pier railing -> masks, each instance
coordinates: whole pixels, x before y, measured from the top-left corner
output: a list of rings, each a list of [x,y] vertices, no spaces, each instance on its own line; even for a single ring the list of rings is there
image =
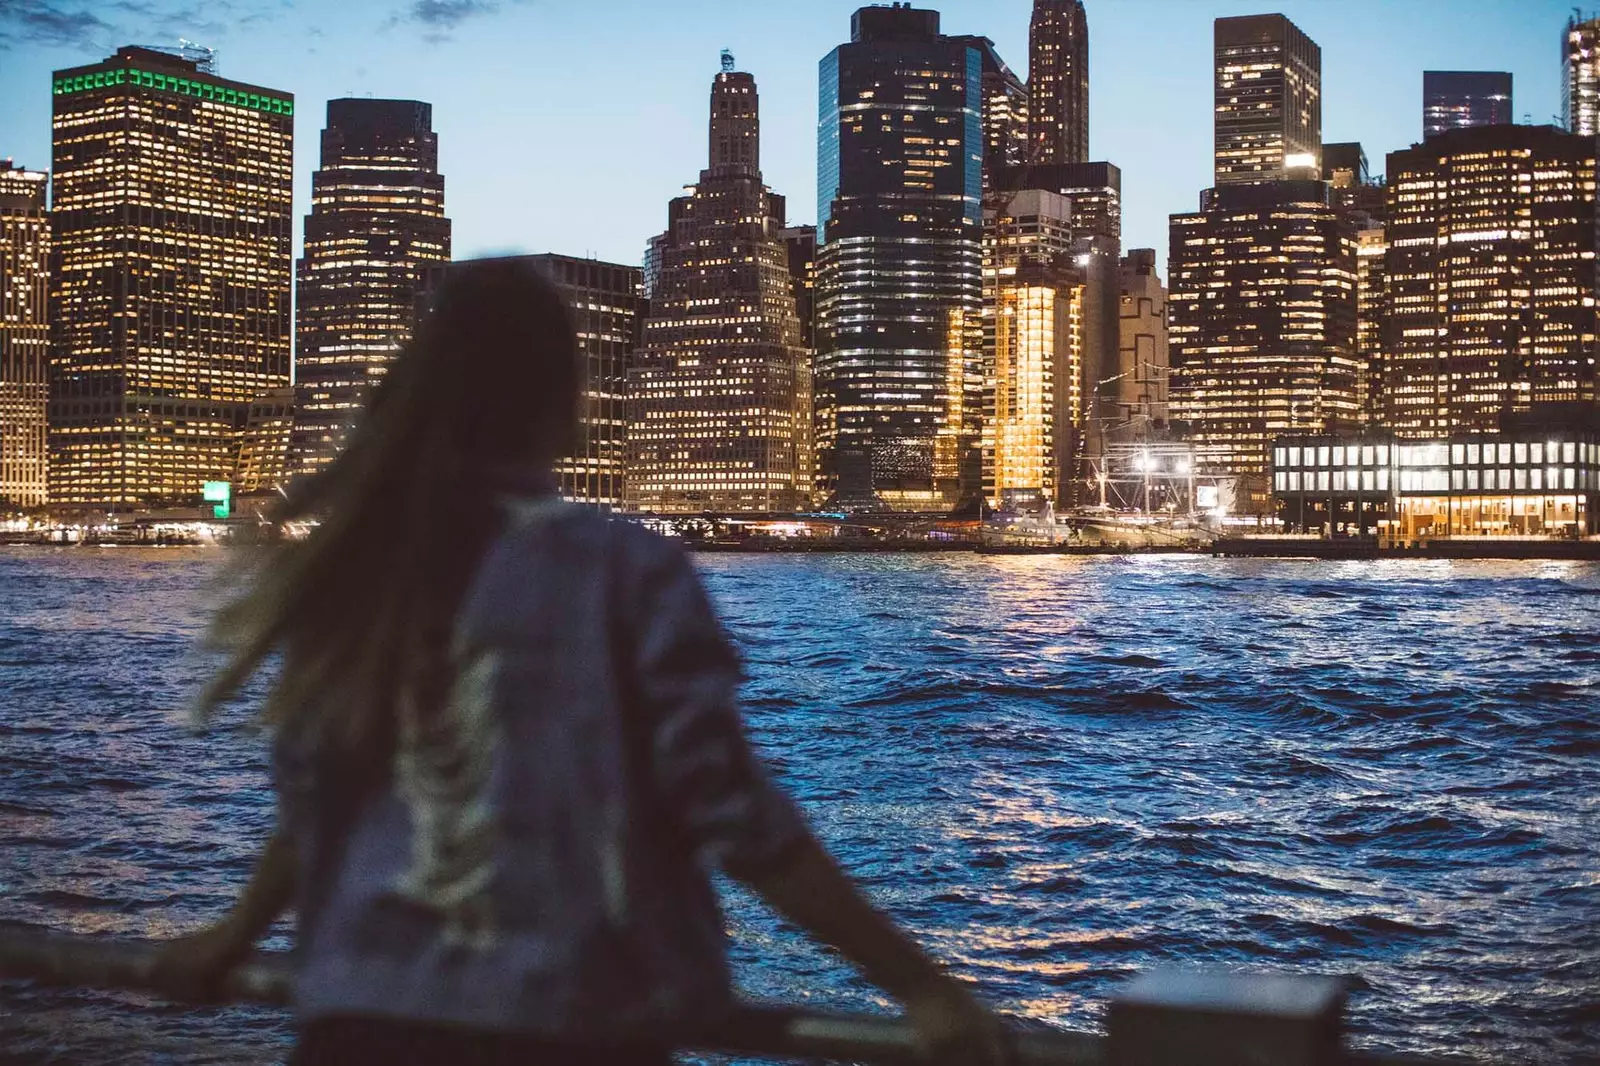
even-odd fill
[[[1040,1023],[1007,1019],[1008,1060],[1019,1066],[1441,1066],[1447,1062],[1467,1066],[1469,1059],[1443,1060],[1352,1051],[1343,1045],[1344,983],[1336,978],[1295,975],[1249,975],[1195,972],[1146,975],[1134,981],[1108,1005],[1106,1036],[1044,1028]],[[671,1047],[722,1054],[777,1059],[831,1060],[879,1064],[921,1063],[911,1026],[904,1018],[746,1003],[712,1031],[689,1030],[660,1034]],[[135,989],[166,996],[153,980],[152,969],[160,944],[26,929],[0,930],[0,978],[60,986]],[[235,969],[221,991],[223,1001],[286,1007],[291,997],[290,973],[285,956],[267,954]]]

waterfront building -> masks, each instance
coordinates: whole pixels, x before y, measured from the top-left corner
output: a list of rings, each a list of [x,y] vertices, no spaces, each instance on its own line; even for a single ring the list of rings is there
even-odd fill
[[[1355,355],[1361,371],[1359,394],[1360,422],[1376,424],[1382,421],[1387,389],[1384,374],[1384,327],[1386,311],[1387,287],[1385,265],[1389,246],[1384,226],[1376,225],[1356,230],[1356,281],[1355,296],[1356,312]]]
[[[1106,431],[1108,441],[1144,441],[1165,430],[1168,420],[1169,339],[1167,325],[1167,291],[1156,271],[1155,249],[1132,249],[1119,263],[1119,355],[1111,401],[1115,406],[1116,420]]]
[[[852,15],[851,38],[822,59],[819,70],[817,325],[816,396],[819,459],[828,494],[840,505],[856,509],[945,510],[981,492],[982,356],[981,198],[982,194],[982,39],[943,36],[936,11],[897,6],[861,8]]]
[[[1474,71],[1423,71],[1423,120],[1424,140],[1453,129],[1513,123],[1512,74],[1508,72]]]
[[[1032,189],[1008,193],[991,193],[985,203],[984,252],[984,418],[981,449],[984,496],[993,507],[1014,508],[1046,503],[1057,507],[1071,502],[1083,417],[1084,275],[1076,260],[1069,199],[1047,190]]]
[[[1026,161],[1042,165],[1089,163],[1089,67],[1087,20],[1083,0],[1034,0],[1029,31],[1029,157]]]
[[[659,513],[791,512],[809,506],[812,490],[810,378],[790,270],[790,247],[783,238],[785,202],[762,183],[759,161],[759,98],[753,76],[733,69],[732,57],[724,52],[722,71],[714,77],[711,93],[709,162],[696,185],[669,206],[669,229],[656,244],[659,262],[640,348],[629,375],[627,501],[631,510]]]
[[[1570,134],[1553,127],[1505,125],[1455,130],[1388,156],[1389,221],[1386,230],[1382,425],[1402,438],[1426,438],[1495,428],[1505,414],[1596,402],[1596,138]]]
[[[1403,542],[1461,536],[1575,537],[1600,535],[1600,426],[1578,422],[1555,426],[1509,425],[1504,431],[1468,432],[1408,440],[1384,433],[1356,436],[1287,436],[1273,444],[1273,493],[1276,513],[1288,532],[1319,532],[1332,537],[1378,536]]]
[[[1591,137],[1600,135],[1600,18],[1584,18],[1575,11],[1566,24],[1563,37],[1562,113],[1566,130],[1571,133]]]
[[[542,254],[529,257],[561,291],[569,309],[582,364],[578,434],[573,449],[554,464],[558,490],[564,499],[609,510],[623,507],[627,464],[627,377],[641,337],[647,304],[642,294],[643,274],[638,267],[554,254]]]
[[[0,160],[0,510],[43,507],[47,499],[49,217],[46,209],[47,173],[16,167],[10,159]]]
[[[1320,48],[1285,16],[1272,14],[1217,19],[1214,24],[1214,165],[1216,185],[1314,177],[1320,172],[1321,118]]]
[[[249,407],[232,482],[234,496],[256,493],[274,493],[286,484],[291,474],[291,440],[295,417],[295,389],[291,386],[284,386],[269,391],[256,398]]]
[[[450,258],[450,223],[444,214],[444,180],[437,167],[438,139],[431,126],[431,104],[409,100],[349,98],[328,101],[319,168],[312,176],[312,205],[304,224],[304,251],[298,265],[296,404],[293,450],[296,474],[313,474],[334,460],[391,359],[414,332],[423,270]]]
[[[1360,365],[1355,356],[1355,235],[1350,221],[1330,205],[1326,185],[1319,180],[1223,185],[1205,192],[1199,212],[1171,216],[1169,317],[1172,417],[1187,424],[1201,474],[1240,476],[1239,506],[1265,507],[1269,444],[1274,437],[1290,433],[1328,431],[1356,424],[1360,415]]]
[[[216,77],[189,61],[149,49],[126,47],[102,62],[55,72],[53,82],[52,334],[49,477],[51,505],[121,509],[198,501],[203,482],[231,478],[252,401],[290,382],[293,100],[288,93]]]

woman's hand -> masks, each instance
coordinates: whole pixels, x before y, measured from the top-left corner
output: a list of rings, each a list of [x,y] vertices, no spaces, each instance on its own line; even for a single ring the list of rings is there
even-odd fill
[[[166,994],[182,1000],[212,1002],[222,998],[224,982],[228,974],[249,954],[254,939],[230,922],[225,920],[201,931],[169,941],[163,945],[152,967],[150,978],[156,988]]]
[[[939,977],[904,994],[902,998],[908,1019],[913,1023],[920,1052],[931,1062],[981,1066],[998,1066],[1006,1060],[1005,1034],[1000,1019],[959,980],[949,977]]]

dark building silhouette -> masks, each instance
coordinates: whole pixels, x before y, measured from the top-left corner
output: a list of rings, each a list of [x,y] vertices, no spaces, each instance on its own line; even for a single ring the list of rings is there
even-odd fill
[[[334,459],[392,357],[413,332],[424,269],[450,258],[450,223],[444,214],[444,177],[437,172],[437,135],[431,128],[431,105],[419,101],[354,98],[328,101],[326,128],[322,131],[320,168],[313,173],[313,204],[305,220],[304,253],[298,264],[296,411],[292,446],[296,473],[312,474]]]
[[[1320,170],[1321,120],[1320,48],[1288,19],[1279,14],[1218,18],[1214,24],[1215,115],[1214,120],[1215,184],[1316,177]]]
[[[1508,416],[1594,407],[1596,400],[1596,205],[1596,138],[1567,133],[1551,126],[1500,125],[1450,131],[1388,157],[1388,208],[1382,416],[1385,427],[1403,438],[1418,438],[1494,429]]]
[[[829,493],[846,507],[943,510],[981,491],[982,368],[981,221],[983,143],[982,78],[984,51],[979,39],[942,36],[935,11],[900,6],[860,8],[852,17],[851,41],[834,49],[819,63],[817,441],[822,476]]]
[[[762,184],[759,160],[759,107],[755,79],[733,69],[732,56],[724,52],[722,72],[713,79],[710,103],[709,160],[695,187],[669,205],[669,230],[651,244],[654,275],[642,343],[628,378],[628,457],[626,491],[629,509],[661,513],[794,511],[809,505],[814,480],[811,465],[810,378],[791,276],[791,248],[782,236],[786,202]]]
[[[48,321],[49,221],[46,209],[48,174],[24,169],[0,159],[0,509],[43,507],[47,498],[49,325]]]
[[[1512,97],[1513,78],[1510,72],[1466,71],[1424,71],[1423,76],[1423,120],[1424,140],[1452,129],[1514,123]]]
[[[1355,356],[1355,235],[1349,219],[1329,203],[1326,184],[1313,180],[1223,185],[1205,192],[1199,212],[1171,216],[1168,303],[1172,418],[1187,423],[1200,473],[1243,477],[1256,506],[1265,508],[1269,448],[1273,438],[1284,434],[1331,431],[1359,422],[1361,366]]]
[[[203,481],[231,479],[252,401],[290,382],[293,99],[285,93],[216,77],[192,62],[147,48],[125,47],[101,63],[55,72],[53,83],[52,340],[50,502],[115,509],[198,501]]]
[[[801,328],[802,346],[810,352],[814,351],[815,335],[816,226],[800,225],[783,228],[777,234],[786,247],[791,287]]]
[[[1030,162],[1049,165],[1089,162],[1089,62],[1087,20],[1083,0],[1034,0],[1029,32],[1029,124]]]

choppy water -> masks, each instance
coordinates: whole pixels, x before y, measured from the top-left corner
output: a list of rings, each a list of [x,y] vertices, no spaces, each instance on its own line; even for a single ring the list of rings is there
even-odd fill
[[[748,715],[758,741],[827,840],[881,903],[1007,1008],[1077,1028],[1096,1026],[1099,1000],[1126,974],[1160,963],[1201,961],[1360,975],[1351,1018],[1363,1045],[1423,1052],[1472,1052],[1489,1061],[1585,1061],[1600,1053],[1600,568],[1590,564],[1393,561],[1326,564],[1181,558],[945,557],[706,557],[707,581],[749,658]],[[205,668],[191,649],[223,558],[210,550],[0,550],[0,923],[164,937],[223,908],[272,816],[259,741],[239,733],[189,737],[171,721]],[[0,1056],[69,1062],[258,1061],[282,1055],[288,1037],[282,1016],[258,1010],[180,1011],[133,995],[29,990],[0,984]],[[739,896],[729,908],[742,985],[752,994],[874,1008],[882,1002],[868,987]]]

